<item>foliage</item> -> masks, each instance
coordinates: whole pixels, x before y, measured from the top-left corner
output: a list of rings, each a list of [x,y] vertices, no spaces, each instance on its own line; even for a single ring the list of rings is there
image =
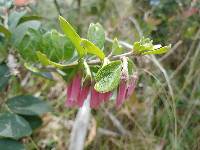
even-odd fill
[[[58,1],[58,7],[46,0],[28,4],[17,5],[5,0],[0,2],[0,11],[1,15],[0,26],[0,121],[0,146],[6,150],[14,147],[18,149],[25,149],[24,145],[30,149],[59,149],[61,144],[67,146],[68,141],[62,142],[64,138],[69,139],[70,132],[66,128],[66,123],[60,120],[71,121],[75,115],[76,111],[72,109],[66,109],[63,105],[66,92],[64,88],[69,85],[76,74],[81,72],[81,88],[91,84],[99,93],[113,92],[110,102],[101,107],[99,111],[93,110],[91,126],[85,148],[90,149],[133,149],[157,149],[198,149],[199,130],[198,126],[199,122],[198,104],[199,94],[199,69],[198,65],[199,51],[199,2],[194,0],[180,1],[171,0],[167,1],[161,0],[138,1],[134,0],[123,2],[117,1],[87,0],[78,5],[78,1]],[[129,101],[120,109],[114,110],[112,104],[117,96],[124,68],[127,76],[132,76],[137,72],[140,76],[136,94],[132,94]],[[49,102],[53,104],[55,113],[45,114],[50,111]],[[131,134],[121,134],[121,126]],[[108,112],[114,113],[115,122],[111,116]],[[160,54],[157,56],[143,56],[150,54]],[[45,120],[45,127],[38,130],[42,125]],[[116,121],[122,125],[116,127]],[[13,132],[16,127],[20,132]],[[50,125],[58,127],[53,130]],[[15,61],[9,60],[12,55]],[[124,55],[128,62],[124,63]],[[172,49],[168,43],[173,43]],[[160,55],[166,53],[169,49],[171,53]],[[4,128],[8,123],[10,128]],[[58,18],[58,13],[63,16]],[[51,136],[56,134],[56,139]],[[36,141],[36,148],[34,142],[31,138]],[[131,82],[127,79],[127,85]],[[39,132],[34,132],[36,128]],[[134,43],[132,45],[126,43]]]

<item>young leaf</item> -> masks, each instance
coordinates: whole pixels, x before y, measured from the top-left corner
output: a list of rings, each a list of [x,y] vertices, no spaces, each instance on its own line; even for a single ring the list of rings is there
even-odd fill
[[[51,30],[50,32],[45,33],[42,37],[42,42],[40,46],[40,51],[48,56],[48,57],[51,61],[58,62],[64,61],[68,60],[73,56],[75,47],[73,45],[70,41],[65,35],[61,34],[55,30]]]
[[[156,45],[153,45],[153,41],[148,38],[144,38],[144,36],[139,42],[135,42],[133,46],[134,48],[134,53],[139,55],[154,54],[159,54],[166,53],[168,50],[169,49],[171,48],[171,45],[166,46],[162,47],[160,44]]]
[[[134,48],[134,53],[139,54],[143,53],[145,51],[149,50],[153,50],[153,41],[148,38],[144,38],[144,36],[139,42],[135,42],[133,46]]]
[[[161,48],[155,49],[151,51],[147,51],[142,53],[143,55],[150,54],[161,54],[166,53],[171,47],[171,43],[170,45],[162,47]]]
[[[29,124],[24,118],[19,116],[15,114],[7,113],[0,113],[0,135],[1,137],[5,137],[9,138],[18,139],[22,137],[30,135],[32,132],[32,130]]]
[[[122,62],[120,61],[114,61],[104,66],[100,69],[99,70],[96,75],[95,77],[96,83],[94,87],[98,92],[102,92],[103,93],[111,91],[117,87],[119,85],[120,79],[121,70],[122,66]]]
[[[17,49],[23,59],[27,62],[36,62],[38,61],[36,53],[37,50],[41,50],[41,48],[40,44],[42,40],[42,34],[41,32],[37,30],[29,29],[27,33],[25,35],[20,43],[17,47]]]
[[[9,139],[7,139],[3,138],[5,139],[0,139],[0,148],[3,150],[14,150],[12,149],[17,150],[26,150],[24,146],[24,145],[19,142],[15,140]]]
[[[123,51],[122,47],[119,43],[116,37],[113,41],[112,48],[112,54],[114,55],[118,55],[122,53]]]
[[[59,16],[59,18],[60,26],[63,31],[66,35],[71,41],[74,45],[77,51],[81,58],[85,53],[86,53],[83,48],[83,47],[80,46],[81,40],[80,36],[79,36],[71,25],[61,16]]]
[[[48,106],[48,103],[36,97],[29,95],[20,95],[22,96],[18,96],[8,99],[7,104],[10,109],[14,112],[18,114],[27,115],[41,115],[43,114],[51,111],[51,108],[49,104]]]
[[[50,60],[49,59],[47,56],[39,51],[36,52],[36,53],[39,60],[44,66],[48,66],[49,65],[53,66],[57,68],[62,68],[66,66],[58,63],[56,63]]]
[[[136,73],[136,67],[132,60],[129,58],[128,59],[128,72],[129,76],[133,75],[134,73],[135,71]]]
[[[42,77],[46,79],[53,80],[53,74],[52,76],[51,72],[44,71],[37,68],[32,65],[31,65],[27,63],[24,64],[24,65],[26,69],[27,69],[33,73],[34,74]]]
[[[102,26],[100,25],[102,24],[96,23],[97,24],[91,23],[89,27],[87,36],[88,40],[92,42],[94,44],[101,49],[104,47],[105,39],[105,32]]]
[[[81,45],[85,50],[86,52],[87,50],[87,53],[93,54],[100,58],[102,61],[105,57],[105,56],[103,52],[104,51],[102,51],[96,46],[91,42],[85,39],[82,39],[81,44]]]
[[[83,71],[84,76],[84,80],[83,83],[85,83],[86,81],[86,83],[91,81],[92,77],[92,73],[91,72],[90,67],[87,63],[86,60],[82,59],[79,61],[80,66]]]

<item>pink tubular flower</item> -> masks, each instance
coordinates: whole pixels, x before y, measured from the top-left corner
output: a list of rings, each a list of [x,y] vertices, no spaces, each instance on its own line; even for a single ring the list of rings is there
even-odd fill
[[[90,90],[90,87],[88,86],[83,86],[85,87],[81,87],[81,90],[78,97],[77,102],[78,107],[82,107],[85,99],[86,99]]]
[[[84,78],[84,81],[83,78],[83,74],[79,71],[73,78],[71,82],[69,84],[67,90],[67,98],[66,103],[65,101],[67,107],[82,107],[87,97],[91,99],[89,99],[90,105],[90,107],[94,109],[98,109],[102,103],[108,101],[112,95],[113,90],[108,92],[102,93],[98,92],[94,87],[94,83],[91,81],[92,77],[90,74],[90,78]],[[119,108],[124,102],[127,99],[131,96],[134,91],[136,86],[136,82],[138,78],[137,74],[134,67],[128,59],[129,58],[124,57],[122,60],[122,64],[119,85],[117,89],[116,103],[116,107]]]
[[[71,83],[69,85],[67,89],[67,97],[66,106],[71,107],[75,106],[77,103],[78,96],[81,89],[81,76],[79,72],[73,79]]]
[[[125,99],[125,98],[127,91],[127,84],[125,79],[122,79],[120,82],[118,89],[118,93],[116,99],[116,106],[119,107],[120,107]]]
[[[119,108],[125,100],[129,98],[131,96],[135,89],[136,85],[136,83],[137,79],[138,79],[136,74],[132,76],[129,83],[124,79],[121,79],[118,89],[118,93],[116,99],[116,106]]]
[[[101,93],[97,92],[91,84],[87,85],[82,85],[82,77],[80,73],[78,73],[72,80],[72,81],[68,86],[67,91],[67,95],[66,106],[69,107],[73,107],[77,106],[78,107],[82,107],[84,102],[87,97],[89,93],[91,93],[90,106],[90,107],[95,109],[99,108],[100,104],[105,101],[109,100],[112,94],[111,92]]]
[[[126,95],[126,99],[131,96],[135,89],[136,85],[136,83],[138,79],[137,75],[133,75],[130,80],[130,82],[128,86]]]
[[[99,107],[101,103],[106,101],[109,100],[110,96],[111,98],[112,93],[110,92],[102,93],[98,92],[93,88],[91,92],[91,94],[90,107],[95,109],[99,108]]]
[[[91,108],[95,108],[95,109],[99,107],[100,103],[100,96],[98,92],[93,88],[91,92],[91,96],[90,105]]]

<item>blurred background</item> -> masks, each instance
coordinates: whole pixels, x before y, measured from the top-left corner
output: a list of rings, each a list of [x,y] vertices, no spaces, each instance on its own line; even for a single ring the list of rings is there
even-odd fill
[[[87,31],[89,24],[98,22],[105,28],[107,40],[105,49],[111,46],[110,40],[116,37],[125,45],[129,44],[132,45],[134,41],[138,41],[142,37],[150,37],[156,43],[165,45],[172,44],[172,47],[168,53],[154,57],[139,57],[134,61],[138,68],[139,79],[135,93],[131,97],[119,110],[115,108],[115,102],[111,100],[103,105],[97,110],[92,110],[84,148],[87,150],[173,150],[175,145],[176,150],[200,150],[200,44],[200,0],[92,0],[15,0],[14,5],[8,0],[0,0],[0,13],[3,18],[7,16],[6,10],[11,9],[18,12],[25,11],[27,14],[36,15],[43,17],[41,28],[47,30],[56,29],[60,31],[58,20],[59,15],[64,17],[75,27],[77,31],[82,37],[86,37]],[[35,75],[26,70],[14,52],[16,64],[14,71],[17,75],[12,77],[7,88],[9,92],[6,97],[11,97],[23,93],[29,93],[33,95],[40,96],[49,101],[55,111],[42,116],[43,123],[41,127],[37,129],[32,136],[32,142],[28,139],[24,138],[22,140],[30,150],[36,149],[41,150],[63,150],[68,149],[70,136],[71,131],[76,117],[77,109],[66,108],[64,104],[66,97],[66,82],[58,76],[54,76],[54,81],[45,79]],[[1,49],[0,54],[0,62],[7,53],[5,49]],[[123,47],[124,52],[129,49]]]

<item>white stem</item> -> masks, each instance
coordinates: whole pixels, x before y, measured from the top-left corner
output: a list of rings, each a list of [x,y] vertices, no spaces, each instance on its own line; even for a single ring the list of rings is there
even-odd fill
[[[91,111],[89,103],[91,95],[92,94],[88,94],[87,100],[86,98],[84,105],[78,110],[78,111],[73,127],[71,134],[70,141],[69,150],[83,150],[84,148],[84,142],[87,134],[88,124],[89,126],[90,114]]]

